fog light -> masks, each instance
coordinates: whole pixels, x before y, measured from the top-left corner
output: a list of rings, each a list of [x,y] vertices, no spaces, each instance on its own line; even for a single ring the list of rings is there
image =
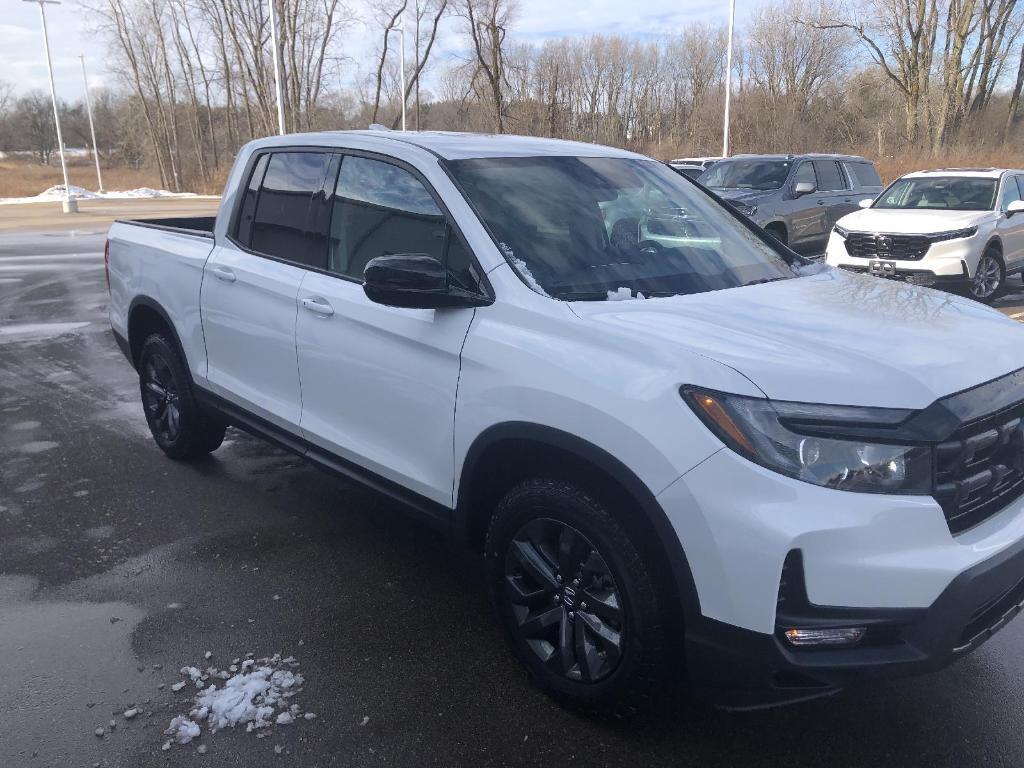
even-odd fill
[[[830,646],[853,645],[859,642],[867,631],[865,627],[848,627],[847,628],[789,629],[784,632],[787,641],[794,646]]]

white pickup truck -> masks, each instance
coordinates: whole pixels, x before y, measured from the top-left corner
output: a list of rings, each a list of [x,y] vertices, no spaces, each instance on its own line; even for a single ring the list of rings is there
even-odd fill
[[[491,593],[515,652],[545,692],[586,709],[629,711],[684,683],[724,707],[756,707],[831,694],[861,679],[936,669],[973,650],[1021,609],[1024,595],[1024,328],[968,299],[805,262],[703,189],[650,158],[600,146],[520,137],[380,132],[334,132],[263,139],[246,145],[236,159],[217,218],[115,223],[107,253],[113,332],[139,376],[142,402],[156,442],[171,459],[194,459],[218,448],[227,424],[240,427],[394,497],[483,553]]]

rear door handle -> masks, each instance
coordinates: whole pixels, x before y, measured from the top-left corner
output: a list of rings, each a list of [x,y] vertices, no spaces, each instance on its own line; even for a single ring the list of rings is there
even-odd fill
[[[824,205],[826,201],[822,199],[820,199],[816,201],[818,205]]]
[[[231,283],[235,282],[237,278],[234,272],[229,268],[221,266],[215,266],[210,269],[213,276],[220,280]]]
[[[329,302],[321,297],[306,297],[301,300],[302,306],[307,310],[321,317],[328,317],[334,315],[334,310]]]

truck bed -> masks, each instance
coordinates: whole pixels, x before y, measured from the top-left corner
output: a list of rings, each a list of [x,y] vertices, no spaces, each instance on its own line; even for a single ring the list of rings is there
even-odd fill
[[[118,219],[117,223],[146,227],[179,233],[209,238],[213,238],[216,216],[198,216],[196,217],[176,217],[133,219]]]

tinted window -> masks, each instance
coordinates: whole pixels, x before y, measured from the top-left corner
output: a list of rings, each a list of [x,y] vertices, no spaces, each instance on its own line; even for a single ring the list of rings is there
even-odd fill
[[[251,246],[253,250],[301,264],[323,268],[325,261],[326,242],[323,233],[310,232],[310,217],[312,202],[322,194],[325,175],[331,159],[331,154],[314,152],[284,152],[271,155],[257,201],[252,233]]]
[[[403,253],[423,253],[443,261],[447,235],[446,219],[428,191],[414,175],[400,167],[368,158],[346,156],[343,161],[336,189],[334,213],[332,219],[328,269],[361,280],[367,261],[380,256]]]
[[[815,160],[813,162],[815,171],[818,178],[818,191],[828,191],[841,190],[846,188],[846,184],[844,179],[841,174],[838,164],[834,161],[827,161]]]
[[[846,162],[844,165],[851,180],[855,186],[882,186],[882,181],[874,167],[870,162]]]
[[[812,163],[808,162],[804,162],[799,165],[795,174],[794,175],[794,183],[803,182],[809,182],[817,186],[817,181]]]
[[[267,165],[269,155],[265,154],[259,157],[255,165],[241,205],[236,233],[236,239],[244,245],[249,246],[251,241],[252,227],[255,212],[258,193]]]
[[[1021,199],[1020,189],[1018,187],[1016,178],[1011,176],[1006,176],[1003,183],[999,201],[999,210],[1006,211],[1010,203]]]

